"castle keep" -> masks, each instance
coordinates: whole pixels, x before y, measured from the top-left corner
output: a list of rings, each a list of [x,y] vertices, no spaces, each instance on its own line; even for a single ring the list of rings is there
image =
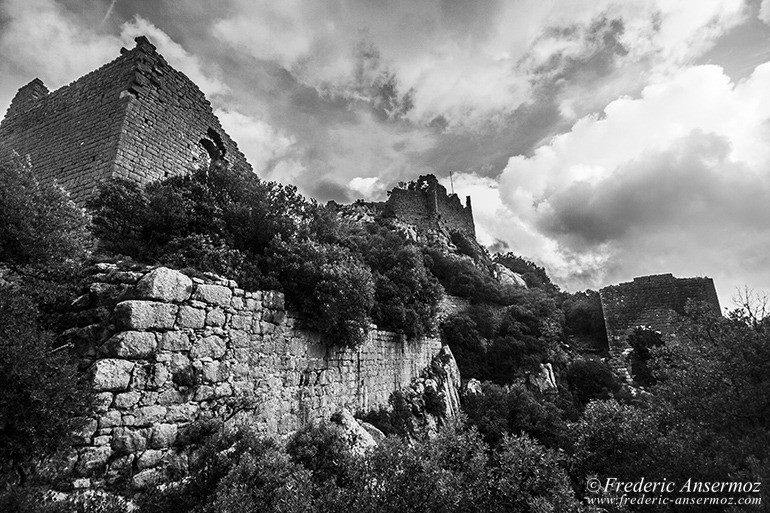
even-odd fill
[[[213,161],[223,161],[242,169],[252,169],[233,140],[225,133],[209,102],[197,86],[182,73],[172,68],[145,37],[137,37],[134,49],[122,49],[120,57],[70,84],[52,92],[37,78],[19,90],[0,125],[0,151],[6,155],[15,152],[24,158],[28,157],[37,176],[43,181],[57,180],[80,205],[92,195],[98,183],[106,178],[123,178],[142,183],[183,173],[192,168],[207,166]]]
[[[660,332],[664,341],[670,340],[675,334],[680,316],[685,315],[685,307],[688,300],[703,302],[718,315],[721,311],[713,280],[705,277],[687,278],[676,278],[671,274],[661,274],[634,278],[633,282],[628,282],[606,287],[599,291],[610,349],[610,353],[620,371],[625,367],[623,359],[630,350],[627,339],[636,327],[644,327]]]

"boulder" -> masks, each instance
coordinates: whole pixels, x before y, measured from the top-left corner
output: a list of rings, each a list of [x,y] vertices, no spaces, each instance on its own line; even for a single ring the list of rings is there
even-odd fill
[[[529,374],[529,383],[534,386],[542,393],[558,393],[558,390],[555,377],[551,363],[540,364],[541,369],[538,374]]]
[[[348,444],[352,452],[356,454],[361,455],[371,448],[378,444],[373,437],[367,430],[362,427],[348,410],[343,409],[333,415],[331,420],[341,428],[343,438]]]
[[[385,440],[386,436],[383,432],[373,425],[367,422],[359,421],[360,426],[371,435],[374,440],[376,444],[378,444]]]
[[[136,286],[136,291],[139,297],[143,299],[150,299],[168,302],[180,302],[189,299],[192,293],[192,280],[180,272],[164,267],[159,267],[148,273],[140,279]]]
[[[94,390],[98,392],[107,391],[124,391],[128,388],[134,363],[125,360],[115,359],[102,359],[97,361],[93,364],[92,377]]]
[[[502,264],[496,263],[494,265],[498,280],[503,284],[517,286],[527,288],[526,282],[521,275],[512,271]]]

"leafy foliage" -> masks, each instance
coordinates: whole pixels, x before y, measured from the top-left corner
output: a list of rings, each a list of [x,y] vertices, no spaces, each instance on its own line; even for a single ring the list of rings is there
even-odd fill
[[[538,266],[534,263],[512,253],[500,254],[495,255],[495,262],[500,263],[512,271],[521,275],[529,288],[539,288],[551,293],[557,292],[558,288],[551,280],[548,276],[544,268]]]

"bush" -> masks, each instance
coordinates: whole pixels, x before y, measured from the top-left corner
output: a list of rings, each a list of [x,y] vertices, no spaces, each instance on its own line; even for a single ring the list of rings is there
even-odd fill
[[[620,390],[621,385],[608,365],[600,361],[590,360],[575,360],[566,368],[565,377],[570,389],[576,397],[582,408],[590,401],[596,399],[609,399]]]

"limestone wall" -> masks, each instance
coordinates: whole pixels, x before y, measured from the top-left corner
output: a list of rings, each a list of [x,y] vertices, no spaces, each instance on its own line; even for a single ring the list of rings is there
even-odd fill
[[[628,282],[603,288],[599,291],[611,354],[616,369],[627,375],[628,364],[625,357],[631,351],[626,338],[636,327],[643,326],[660,332],[664,340],[674,337],[688,300],[701,301],[709,305],[716,314],[720,314],[720,307],[713,280],[705,277],[691,278],[676,278],[669,274],[636,277],[632,282]]]
[[[186,466],[186,448],[210,421],[246,415],[253,426],[267,435],[284,435],[316,419],[327,418],[342,406],[357,412],[386,405],[391,393],[406,386],[424,370],[441,350],[441,341],[432,338],[407,342],[394,333],[373,330],[364,346],[354,350],[323,346],[317,335],[301,329],[300,321],[285,309],[282,293],[272,292],[248,292],[238,288],[233,281],[192,279],[169,269],[127,271],[110,264],[98,264],[89,292],[76,300],[75,326],[61,337],[73,344],[98,394],[98,414],[81,433],[82,446],[70,463],[83,486],[96,486],[128,476],[140,488],[169,470]]]
[[[226,150],[225,157],[231,164],[247,170],[251,169],[236,145],[225,133],[210,104],[198,87],[183,74],[171,67],[146,38],[140,36],[134,49],[124,50],[119,58],[51,93],[38,78],[19,90],[0,126],[0,148],[6,153],[14,151],[23,157],[29,156],[34,171],[44,181],[56,180],[66,188],[77,202],[81,203],[91,196],[99,181],[111,177],[127,178],[141,183],[185,172],[192,167],[208,164],[208,153],[200,143],[211,128],[219,135]]]

